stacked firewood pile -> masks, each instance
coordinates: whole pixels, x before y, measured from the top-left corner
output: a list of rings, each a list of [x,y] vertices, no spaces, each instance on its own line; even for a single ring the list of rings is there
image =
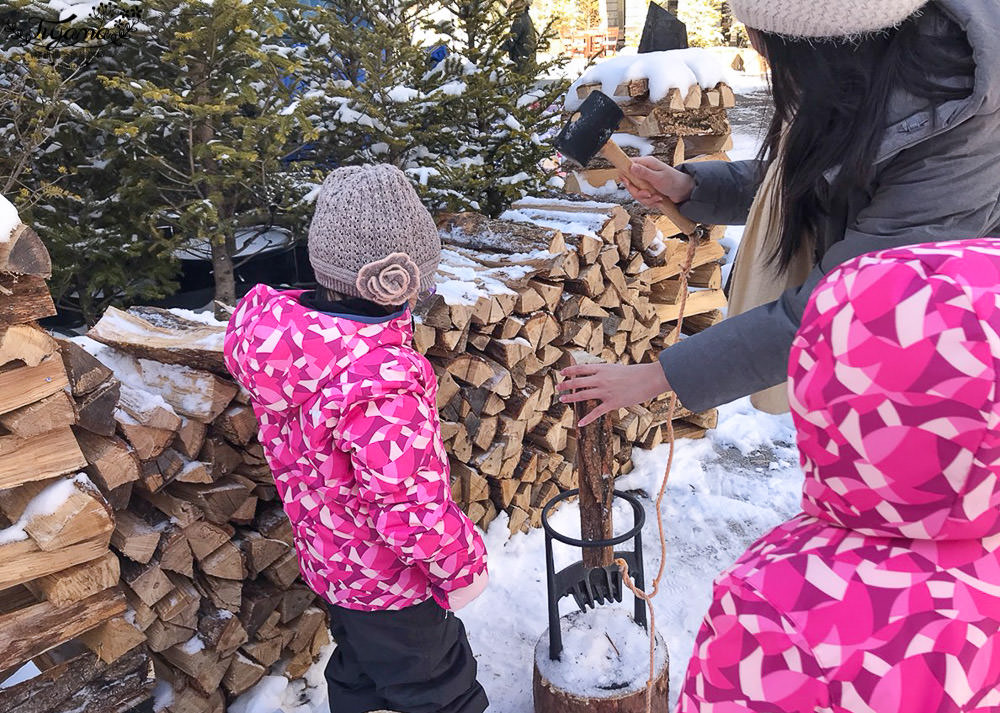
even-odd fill
[[[438,401],[444,435],[451,456],[454,497],[480,526],[487,527],[500,511],[508,513],[511,532],[539,526],[542,508],[557,493],[577,486],[573,411],[557,399],[558,370],[572,363],[572,353],[582,351],[610,362],[626,364],[652,361],[675,329],[679,311],[679,278],[688,243],[664,222],[664,218],[635,210],[633,216],[619,204],[554,199],[524,199],[496,221],[475,213],[445,216],[441,223],[444,248],[437,292],[418,306],[414,340],[434,365],[439,381]],[[688,300],[684,330],[691,331],[713,323],[724,304],[719,261],[725,252],[715,239],[698,245],[691,285],[698,289]],[[632,445],[651,448],[665,440],[666,401],[627,409],[616,415],[614,432],[615,474],[630,472]],[[680,409],[674,425],[675,435],[698,437],[715,424],[716,412],[696,414]]]
[[[222,326],[189,320],[164,310],[138,309],[128,313],[110,309],[85,339],[64,345],[82,388],[73,392],[81,418],[80,442],[91,464],[86,471],[109,489],[116,523],[110,544],[121,554],[121,575],[133,625],[143,633],[155,664],[157,678],[172,685],[167,713],[223,712],[226,705],[269,673],[300,678],[329,641],[326,615],[314,594],[301,583],[290,524],[283,511],[258,439],[257,422],[246,399],[226,373],[221,358]]]
[[[621,83],[614,92],[614,98],[625,114],[615,139],[630,157],[651,155],[672,166],[688,161],[728,160],[726,153],[733,145],[727,111],[735,105],[735,95],[728,85],[720,83],[709,90],[695,84],[684,90],[673,88],[661,100],[651,100],[648,79],[633,79]],[[598,156],[586,166],[568,165],[567,192],[591,194],[619,180],[618,172],[605,158]],[[601,89],[602,85],[584,83],[573,90],[581,101],[592,92]]]
[[[0,683],[32,659],[39,672],[20,683],[0,689],[0,710],[24,713],[55,713],[85,710],[89,713],[125,713],[150,698],[154,683],[152,665],[144,637],[135,624],[119,581],[121,569],[118,557],[108,548],[117,533],[109,498],[118,479],[92,468],[86,430],[80,429],[74,399],[85,400],[100,385],[75,369],[71,358],[65,366],[59,344],[34,322],[56,313],[44,280],[51,270],[47,252],[35,233],[21,224],[8,237],[0,235],[0,591]],[[114,397],[103,401],[108,409],[114,409]]]

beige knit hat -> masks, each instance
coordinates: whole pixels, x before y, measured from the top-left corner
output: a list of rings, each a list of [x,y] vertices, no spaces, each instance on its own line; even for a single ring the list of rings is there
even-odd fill
[[[929,0],[731,0],[731,8],[734,15],[748,27],[789,37],[812,38],[849,37],[868,34],[897,26],[926,4]]]
[[[441,242],[435,222],[404,173],[394,166],[384,164],[336,168],[327,176],[320,190],[308,237],[310,261],[320,285],[340,293],[363,298],[384,305],[401,305],[421,291],[432,289],[440,256]]]

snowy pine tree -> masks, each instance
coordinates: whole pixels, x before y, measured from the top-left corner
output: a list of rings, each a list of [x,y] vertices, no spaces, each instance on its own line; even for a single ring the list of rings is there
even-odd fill
[[[693,47],[702,47],[717,46],[723,44],[723,0],[680,0],[678,16],[687,26],[689,43]]]
[[[542,163],[552,153],[540,138],[557,126],[558,116],[551,108],[566,86],[562,81],[547,82],[539,79],[554,68],[552,62],[531,63],[520,73],[508,57],[511,18],[504,0],[435,3],[428,0],[325,0],[312,12],[298,14],[299,39],[311,55],[307,94],[322,97],[322,137],[316,147],[317,160],[330,165],[388,161],[405,170],[433,208],[481,210],[495,215],[527,191],[540,188],[549,176]],[[548,36],[542,32],[542,47]]]
[[[117,139],[100,124],[115,111],[117,97],[106,85],[104,78],[137,69],[138,63],[132,44],[117,48],[52,48],[34,41],[29,34],[7,32],[0,48],[0,191],[17,205],[23,220],[31,224],[44,239],[53,261],[53,276],[48,285],[58,306],[66,313],[78,312],[85,321],[94,323],[109,303],[162,297],[177,269],[166,240],[145,230],[135,206],[123,199],[123,187],[117,178],[128,169],[128,157],[117,150]],[[35,28],[39,19],[57,20],[61,18],[43,2],[21,2],[10,21]],[[130,6],[105,6],[96,17],[80,16],[74,26],[101,27]]]
[[[167,228],[182,240],[200,239],[209,241],[217,301],[232,305],[236,295],[233,258],[237,249],[235,237],[240,225],[266,223],[273,217],[273,207],[296,205],[305,189],[302,179],[281,162],[298,140],[311,138],[308,101],[292,102],[292,77],[299,71],[295,49],[287,45],[285,15],[298,4],[292,0],[147,0],[145,22],[150,27],[148,61],[141,68],[108,77],[105,83],[119,94],[119,109],[109,114],[100,124],[117,138],[117,150],[131,157],[121,176],[132,206],[141,206],[150,234]]]

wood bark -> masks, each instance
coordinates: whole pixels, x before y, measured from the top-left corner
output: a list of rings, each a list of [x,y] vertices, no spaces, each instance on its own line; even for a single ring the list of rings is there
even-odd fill
[[[57,606],[50,602],[44,602],[9,613],[0,615],[0,641],[6,642],[0,653],[0,671],[22,663],[59,645],[85,632],[114,617],[123,615],[127,609],[122,592],[111,589],[94,595],[83,600],[62,606]]]

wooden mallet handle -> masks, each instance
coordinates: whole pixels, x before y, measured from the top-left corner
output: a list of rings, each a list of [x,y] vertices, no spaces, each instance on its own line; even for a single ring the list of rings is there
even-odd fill
[[[613,140],[609,140],[601,150],[600,153],[633,184],[642,189],[658,194],[660,192],[643,179],[635,177],[632,172],[633,162]],[[683,215],[673,201],[665,197],[658,203],[661,210],[686,236],[694,233],[698,225]]]

